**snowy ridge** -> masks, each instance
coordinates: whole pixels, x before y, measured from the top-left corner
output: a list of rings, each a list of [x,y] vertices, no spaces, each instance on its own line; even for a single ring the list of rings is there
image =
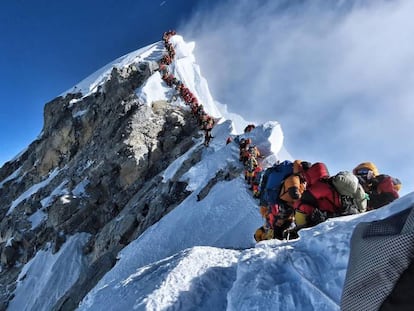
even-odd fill
[[[185,309],[189,306],[199,305],[204,310],[219,310],[225,308],[226,291],[221,290],[224,285],[230,288],[236,275],[236,265],[239,251],[229,250],[207,247],[194,247],[139,269],[121,283],[116,286],[115,291],[123,292],[133,287],[137,294],[132,305],[128,299],[120,300],[117,306],[120,310],[127,310],[131,309],[138,310],[146,309],[151,310],[161,310],[168,306],[176,305],[176,301],[180,301],[181,309]],[[93,301],[85,300],[84,307],[92,307]],[[211,255],[206,259],[206,253]],[[218,281],[221,287],[216,287]]]
[[[223,116],[223,114],[216,105],[210,93],[207,82],[201,75],[199,66],[195,62],[195,56],[192,54],[196,43],[192,42],[187,44],[181,36],[176,35],[172,37],[170,41],[173,44],[176,51],[176,59],[177,59],[173,65],[173,74],[179,78],[186,85],[187,85],[202,104],[207,112],[212,116],[218,118]]]
[[[339,310],[340,299],[349,255],[349,241],[354,228],[360,222],[384,218],[414,204],[414,193],[402,198],[383,208],[363,214],[331,219],[315,227],[301,230],[299,239],[291,241],[264,241],[256,244],[253,238],[254,231],[263,224],[258,208],[258,202],[252,196],[242,175],[220,181],[211,188],[205,197],[199,200],[197,196],[220,171],[233,172],[242,169],[239,159],[239,148],[236,142],[226,145],[226,138],[234,134],[236,128],[241,128],[243,120],[226,120],[228,113],[223,105],[216,105],[203,78],[192,54],[194,45],[185,43],[179,35],[172,38],[177,53],[177,61],[170,66],[175,75],[189,87],[210,114],[224,119],[212,129],[213,140],[208,148],[203,148],[201,140],[173,163],[161,174],[164,182],[172,180],[185,161],[202,148],[201,160],[182,176],[182,180],[188,183],[187,190],[193,191],[184,201],[122,250],[118,255],[117,263],[86,296],[77,310],[293,310]],[[9,310],[48,310],[61,297],[50,297],[53,292],[64,292],[70,282],[66,279],[56,279],[48,267],[53,267],[57,274],[80,273],[82,267],[80,251],[76,250],[71,254],[65,251],[84,239],[83,234],[70,239],[57,254],[52,255],[51,251],[40,252],[24,268]],[[283,145],[283,132],[278,122],[269,122],[240,137],[250,137],[265,157],[264,161],[270,165],[277,159],[286,159],[289,155]],[[112,66],[126,66],[132,62],[158,59],[163,47],[160,42],[124,56],[106,66],[77,85],[85,94],[92,92],[107,78]],[[169,100],[171,93],[161,79],[159,73],[155,73],[136,93],[141,100],[147,103],[158,100]],[[29,299],[27,293],[34,290],[40,282],[42,294]],[[78,268],[65,269],[69,262],[79,264]]]
[[[408,207],[414,203],[414,194],[399,200],[382,209],[363,214],[332,219],[313,228],[302,230],[300,240],[285,242],[276,240],[261,242],[254,247],[252,239],[249,249],[237,251],[222,248],[220,253],[211,248],[202,248],[195,246],[184,251],[176,251],[172,257],[159,255],[168,247],[170,251],[183,243],[184,249],[190,239],[196,245],[205,242],[207,238],[202,241],[194,237],[199,232],[182,233],[182,228],[198,228],[199,222],[192,225],[185,221],[197,211],[184,211],[179,223],[174,222],[171,218],[163,220],[149,230],[135,242],[123,251],[119,262],[91,292],[80,306],[79,310],[100,310],[110,304],[112,300],[122,301],[122,307],[114,306],[115,310],[131,309],[138,310],[162,310],[170,308],[184,310],[339,310],[339,306],[349,253],[349,241],[356,224],[362,221],[370,221],[384,218]],[[205,221],[203,225],[211,230],[200,229],[206,234],[213,237],[219,230],[230,239],[234,232],[248,236],[248,229],[242,226],[232,227],[217,221],[230,216],[222,209],[212,209],[210,216],[215,217],[213,221]],[[226,259],[235,255],[235,260],[230,267],[223,269]],[[175,263],[177,255],[187,265],[179,265]],[[213,272],[221,268],[221,279]],[[237,248],[243,245],[233,242],[232,246]],[[221,193],[224,189],[218,185],[216,190]],[[177,288],[181,288],[182,294],[177,296]],[[145,272],[145,279],[136,277]],[[241,187],[237,182],[229,187]],[[201,253],[195,259],[192,252]],[[143,257],[147,257],[148,263],[144,265]],[[169,240],[160,244],[160,238]],[[202,264],[210,266],[208,272]],[[147,284],[154,290],[148,291]],[[217,192],[210,195],[217,197]],[[158,254],[161,259],[156,260]],[[171,265],[177,267],[172,270]],[[229,185],[224,188],[228,191]],[[222,244],[216,240],[217,245]],[[142,291],[136,290],[143,287]],[[227,291],[227,296],[222,293]]]
[[[73,87],[59,95],[63,97],[70,93],[74,93],[81,92],[84,97],[88,96],[98,90],[98,86],[102,86],[108,79],[113,68],[121,68],[126,67],[132,63],[136,63],[145,59],[149,61],[154,60],[158,60],[162,54],[163,46],[161,41],[137,50],[120,57],[112,62],[101,68],[92,74],[81,81]],[[77,101],[75,99],[74,103]]]
[[[253,233],[262,222],[258,209],[257,203],[248,189],[242,176],[230,181],[219,182],[202,201],[197,201],[197,194],[214,175],[220,170],[240,166],[238,145],[234,143],[226,145],[225,142],[232,129],[228,121],[216,126],[213,131],[214,138],[210,148],[204,150],[203,159],[189,170],[183,177],[188,183],[188,187],[193,193],[177,207],[149,229],[135,241],[126,247],[119,255],[120,259],[117,265],[104,278],[96,287],[97,291],[97,296],[103,299],[108,295],[107,291],[113,291],[118,285],[112,280],[118,280],[120,276],[127,278],[135,269],[152,263],[191,247],[200,245],[236,249],[242,249],[254,246]],[[260,126],[248,135],[264,147],[267,143],[270,151],[269,137],[275,138],[270,125],[264,127]],[[185,159],[176,159],[180,164]],[[186,154],[181,157],[186,158],[190,154]],[[239,232],[233,235],[228,232]],[[173,167],[178,166],[173,162]],[[167,174],[173,176],[172,172]]]

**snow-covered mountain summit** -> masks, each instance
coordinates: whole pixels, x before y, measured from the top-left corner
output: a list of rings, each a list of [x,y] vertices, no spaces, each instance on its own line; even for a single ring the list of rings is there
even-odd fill
[[[109,64],[45,105],[44,126],[40,135],[24,152],[5,164],[0,171],[1,218],[0,229],[0,245],[2,268],[0,275],[0,295],[3,306],[9,305],[9,309],[32,309],[73,308],[116,262],[119,251],[186,199],[198,197],[197,206],[205,204],[210,191],[217,183],[238,178],[242,168],[237,161],[237,147],[225,145],[226,139],[233,130],[232,121],[226,121],[213,99],[192,53],[195,43],[186,43],[181,36],[173,36],[170,40],[176,52],[175,60],[169,67],[170,72],[186,85],[202,104],[206,112],[220,121],[213,131],[214,138],[209,148],[203,147],[203,139],[196,120],[180,97],[172,101],[175,91],[162,80],[157,63],[165,52],[163,41],[159,42],[124,56]],[[270,136],[282,136],[278,123],[269,123],[257,131],[264,149],[271,156]],[[33,294],[31,299],[21,299],[21,293],[35,284],[39,297]],[[55,270],[64,257],[68,260],[60,273],[37,271],[39,267]],[[31,277],[38,278],[39,274],[47,278],[44,282],[34,282]],[[241,244],[251,245],[250,233]],[[207,245],[216,246],[213,238]],[[61,254],[70,249],[70,254]],[[73,277],[64,278],[68,273]],[[45,260],[51,264],[44,266]],[[73,261],[78,264],[66,264]]]
[[[210,115],[220,120],[212,132],[213,139],[206,149],[196,119],[180,97],[175,100],[176,91],[164,82],[156,64],[165,51],[162,41],[124,56],[93,74],[45,106],[45,123],[41,135],[23,153],[7,163],[0,171],[1,220],[0,229],[0,244],[2,267],[0,274],[1,309],[14,310],[170,310],[337,310],[348,260],[350,234],[359,221],[383,218],[412,204],[414,196],[408,196],[378,211],[331,220],[311,229],[303,230],[300,240],[254,243],[253,233],[262,223],[257,203],[244,181],[237,142],[226,144],[227,137],[240,133],[245,121],[238,117],[236,122],[223,106],[214,101],[193,54],[194,43],[187,43],[178,35],[170,38],[176,53],[174,61],[168,66],[171,73],[188,87]],[[290,158],[283,146],[283,132],[278,122],[270,121],[243,135],[252,139],[264,155],[264,161],[271,164],[276,160]]]

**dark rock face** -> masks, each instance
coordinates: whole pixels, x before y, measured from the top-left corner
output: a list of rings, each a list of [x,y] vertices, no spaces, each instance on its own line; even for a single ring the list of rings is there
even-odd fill
[[[23,265],[36,255],[37,251],[49,245],[53,252],[58,252],[66,237],[81,232],[88,232],[92,237],[83,248],[89,266],[85,267],[86,272],[78,281],[57,303],[56,310],[72,310],[84,296],[115,263],[116,254],[124,247],[175,207],[187,197],[186,184],[179,181],[180,176],[186,172],[185,165],[196,163],[200,158],[200,152],[195,152],[177,173],[175,179],[164,183],[159,174],[194,144],[193,138],[199,135],[197,124],[190,111],[163,101],[141,104],[134,92],[152,73],[149,63],[139,63],[120,70],[114,68],[109,79],[97,92],[84,96],[79,93],[57,98],[46,104],[44,114],[44,127],[40,136],[20,156],[4,165],[0,170],[0,249],[1,259],[0,282],[0,306],[6,307],[12,296],[17,276]]]

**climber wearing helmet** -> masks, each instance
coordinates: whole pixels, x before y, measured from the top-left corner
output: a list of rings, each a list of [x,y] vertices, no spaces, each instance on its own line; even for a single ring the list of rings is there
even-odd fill
[[[393,201],[399,197],[398,191],[400,190],[401,186],[401,182],[398,178],[394,178],[388,175],[384,174],[380,174],[377,168],[374,163],[370,162],[364,162],[355,167],[352,174],[356,175],[360,183],[363,187],[365,191],[369,196],[368,206],[368,210],[376,209],[388,204]]]

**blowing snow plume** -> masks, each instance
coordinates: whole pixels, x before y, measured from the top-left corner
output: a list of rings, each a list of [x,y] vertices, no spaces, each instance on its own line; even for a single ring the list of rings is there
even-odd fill
[[[187,37],[195,37],[197,42],[196,53],[198,61],[216,99],[227,104],[230,111],[237,111],[247,120],[262,122],[271,119],[280,121],[286,137],[286,148],[296,157],[316,161],[325,161],[333,173],[342,170],[350,170],[360,162],[368,160],[375,161],[382,172],[400,177],[404,184],[403,192],[409,192],[414,188],[410,172],[405,169],[413,166],[412,154],[414,147],[405,143],[411,140],[410,130],[414,109],[410,103],[414,97],[412,86],[414,81],[412,56],[414,51],[414,43],[409,38],[414,26],[411,17],[414,12],[414,4],[409,1],[335,1],[328,4],[324,1],[300,1],[296,3],[281,1],[239,1],[236,6],[232,1],[223,2],[208,10],[203,10],[183,27]]]
[[[256,244],[252,234],[263,223],[256,200],[246,182],[240,157],[240,142],[243,137],[251,138],[264,158],[262,163],[270,157],[282,158],[279,153],[284,151],[282,130],[278,122],[266,122],[228,143],[234,120],[219,120],[211,131],[213,140],[205,146],[200,124],[193,113],[197,101],[202,102],[206,113],[222,112],[216,105],[192,53],[195,44],[186,42],[179,36],[172,36],[164,42],[158,42],[124,56],[99,70],[45,106],[45,124],[41,136],[28,147],[26,151],[0,169],[0,306],[0,310],[172,310],[310,310],[339,310],[349,251],[349,242],[353,229],[359,222],[377,220],[412,207],[414,195],[408,195],[379,210],[328,220],[314,227],[301,230],[298,239],[264,241]],[[169,66],[163,61],[176,56]],[[397,251],[391,255],[401,257],[401,253]]]

